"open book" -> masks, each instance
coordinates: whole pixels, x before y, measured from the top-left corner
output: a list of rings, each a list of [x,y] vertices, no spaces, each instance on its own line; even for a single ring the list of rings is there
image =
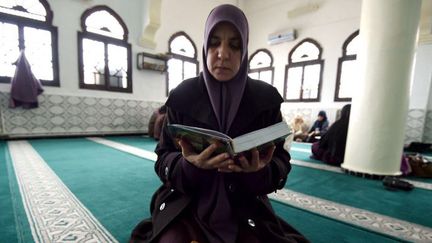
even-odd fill
[[[291,133],[291,129],[286,122],[283,121],[276,124],[233,138],[232,138],[227,135],[217,131],[207,129],[176,124],[168,124],[168,130],[173,138],[183,138],[191,144],[197,153],[201,152],[214,142],[218,142],[221,146],[214,152],[217,154],[227,152],[233,156],[239,153],[255,148],[261,151],[271,145],[282,141]]]

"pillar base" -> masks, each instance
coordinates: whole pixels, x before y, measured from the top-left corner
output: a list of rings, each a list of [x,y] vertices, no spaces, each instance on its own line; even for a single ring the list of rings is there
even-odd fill
[[[378,180],[382,180],[385,176],[400,176],[401,174],[401,173],[393,175],[383,175],[375,174],[360,172],[355,171],[351,170],[341,167],[341,169],[344,173],[368,179]]]

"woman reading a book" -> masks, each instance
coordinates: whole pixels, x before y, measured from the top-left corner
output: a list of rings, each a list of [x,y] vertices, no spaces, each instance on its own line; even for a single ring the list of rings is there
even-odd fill
[[[131,242],[228,242],[308,242],[302,235],[275,214],[266,195],[284,187],[290,168],[290,156],[283,148],[283,142],[270,146],[262,152],[255,149],[232,156],[227,153],[214,153],[220,144],[214,143],[199,152],[185,139],[173,138],[167,128],[167,124],[178,124],[216,130],[232,137],[236,137],[281,122],[280,105],[283,101],[277,90],[264,82],[248,78],[248,24],[244,12],[232,5],[221,5],[211,11],[205,26],[203,53],[203,72],[198,77],[183,81],[180,85],[171,92],[166,103],[167,113],[159,143],[155,151],[159,155],[154,167],[163,184],[153,196],[150,208],[152,217],[139,223],[132,233]]]

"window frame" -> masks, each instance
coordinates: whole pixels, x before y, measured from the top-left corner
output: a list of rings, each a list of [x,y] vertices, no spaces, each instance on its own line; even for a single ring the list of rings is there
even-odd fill
[[[120,16],[110,8],[105,5],[99,5],[88,9],[81,15],[81,31],[78,31],[77,39],[78,45],[78,61],[79,83],[79,89],[85,89],[107,91],[116,92],[133,93],[132,84],[132,57],[131,44],[127,42],[129,33],[127,27]],[[82,44],[84,38],[96,41],[102,42],[104,45],[104,59],[105,63],[104,74],[105,83],[103,85],[93,84],[85,84],[84,81],[83,48]],[[127,87],[125,88],[115,87],[109,86],[109,78],[108,55],[108,44],[112,44],[118,46],[125,47],[127,51]],[[114,17],[122,27],[124,31],[123,39],[119,39],[87,31],[85,24],[86,19],[93,13],[102,10],[106,11]]]
[[[49,31],[51,34],[52,64],[53,74],[53,81],[39,79],[43,86],[50,86],[59,87],[60,85],[59,75],[58,40],[58,34],[57,27],[52,25],[53,13],[48,2],[45,0],[39,0],[45,9],[46,13],[46,20],[44,21],[28,18],[18,16],[4,13],[0,13],[0,21],[6,23],[17,25],[18,29],[18,47],[21,52],[24,48],[25,50],[24,27],[29,27]],[[12,77],[4,76],[0,76],[0,83],[11,83]]]
[[[262,48],[257,50],[253,53],[251,55],[248,62],[248,74],[253,73],[258,73],[258,76],[260,76],[261,72],[267,71],[271,71],[271,85],[274,85],[274,75],[273,56],[269,50],[265,48]],[[261,51],[267,53],[270,58],[270,66],[258,68],[251,69],[250,67],[250,63],[253,58]]]
[[[347,102],[352,101],[352,97],[350,98],[340,98],[339,95],[339,89],[341,82],[342,66],[344,61],[348,61],[357,60],[357,55],[347,55],[347,48],[353,39],[359,35],[359,30],[356,31],[350,35],[348,37],[344,42],[342,48],[342,57],[339,58],[338,61],[337,73],[335,87],[334,101],[337,102]]]
[[[167,59],[167,64],[168,66],[168,61],[172,58],[178,59],[182,61],[182,67],[183,65],[182,71],[182,75],[184,78],[184,62],[188,62],[196,64],[196,75],[198,75],[199,71],[199,62],[197,59],[197,49],[195,44],[188,34],[187,35],[184,31],[180,31],[175,33],[169,38],[168,43],[168,50],[169,50],[168,54],[171,58]],[[194,56],[193,58],[175,53],[172,52],[171,47],[171,42],[176,38],[180,36],[185,36],[187,40],[189,40],[192,45],[194,49]],[[169,94],[170,87],[169,86],[169,69],[167,69],[166,74],[166,86],[165,84],[166,90],[166,96],[170,95]]]
[[[322,48],[320,44],[315,40],[311,38],[305,38],[293,47],[289,54],[288,59],[288,63],[285,67],[284,88],[283,95],[285,102],[319,102],[321,98],[321,92],[323,79],[324,61],[322,58]],[[318,63],[321,67],[320,69],[319,80],[318,85],[317,98],[311,99],[303,99],[303,88],[302,90],[304,79],[304,68],[310,65],[314,65]],[[300,94],[300,99],[286,99],[286,93],[288,86],[289,81],[288,78],[288,72],[289,68],[293,68],[296,67],[302,67],[302,74]],[[319,51],[318,58],[313,60],[294,62],[292,62],[292,56],[296,49],[300,46],[305,42],[309,42],[313,44],[317,47]]]

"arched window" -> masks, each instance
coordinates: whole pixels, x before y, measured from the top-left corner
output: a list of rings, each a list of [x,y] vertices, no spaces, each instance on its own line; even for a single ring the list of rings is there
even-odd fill
[[[131,45],[127,42],[128,38],[128,30],[120,16],[107,6],[95,6],[85,11],[81,17],[81,24],[82,32],[78,32],[79,80],[80,88],[124,92],[132,92]]]
[[[273,58],[269,50],[265,49],[259,49],[251,55],[249,62],[249,76],[252,78],[261,80],[266,82],[270,84],[273,84],[273,75],[274,71],[273,62]]]
[[[298,43],[289,54],[288,66],[286,64],[285,76],[284,95],[285,101],[303,101],[307,102],[312,101],[320,101],[320,93],[322,78],[322,73],[324,61],[321,59],[322,49],[318,43],[315,40],[307,38]]]
[[[338,63],[337,75],[335,91],[335,101],[351,101],[354,84],[358,81],[358,76],[359,76],[357,64],[358,63],[356,59],[359,46],[359,40],[358,36],[360,31],[356,31],[347,38],[343,45],[342,50],[342,57],[339,58]]]
[[[58,61],[58,41],[57,28],[52,25],[53,14],[47,0],[29,0],[25,1],[15,0],[9,0],[7,1],[0,1],[0,82],[9,83],[15,72],[16,67],[15,63],[17,60],[21,51],[25,50],[25,55],[29,62],[33,73],[44,85],[53,86],[59,86]]]
[[[170,91],[179,85],[183,80],[197,76],[198,72],[197,50],[195,45],[189,36],[184,32],[176,32],[169,40],[169,53],[171,57],[168,61],[167,83],[166,88],[167,86],[166,94],[168,95]]]

